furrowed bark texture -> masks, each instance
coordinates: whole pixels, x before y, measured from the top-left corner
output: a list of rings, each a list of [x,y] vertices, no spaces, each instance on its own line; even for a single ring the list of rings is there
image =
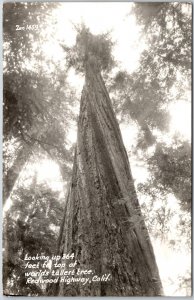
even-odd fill
[[[82,92],[78,130],[77,145],[75,154],[71,187],[67,197],[64,219],[62,226],[58,248],[59,253],[75,253],[75,258],[78,262],[76,268],[85,269],[92,269],[96,275],[111,274],[111,280],[106,282],[92,282],[86,284],[72,283],[68,285],[64,283],[50,287],[49,295],[72,296],[152,296],[162,294],[162,288],[156,263],[151,243],[141,212],[136,193],[128,159],[122,139],[120,130],[112,108],[110,99],[100,73],[88,63],[86,70],[86,81]]]

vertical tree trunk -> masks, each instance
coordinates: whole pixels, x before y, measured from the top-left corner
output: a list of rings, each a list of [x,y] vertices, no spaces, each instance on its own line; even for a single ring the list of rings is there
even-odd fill
[[[27,144],[24,143],[21,148],[18,152],[17,156],[14,161],[13,165],[8,170],[6,174],[4,170],[3,187],[3,203],[4,205],[6,201],[10,195],[18,177],[22,169],[26,162],[29,158],[32,152],[32,148]]]
[[[50,287],[49,295],[72,296],[152,296],[162,294],[162,288],[156,263],[155,258],[149,236],[142,216],[137,197],[127,155],[123,143],[120,130],[112,108],[110,99],[100,73],[95,67],[88,62],[86,69],[86,79],[82,94],[78,127],[77,145],[75,154],[71,186],[67,199],[65,212],[59,244],[59,253],[75,253],[75,260],[77,260],[77,268],[84,269],[91,269],[99,276],[110,274],[110,281],[92,282],[84,285],[76,283],[67,285],[63,283]]]
[[[3,205],[5,205],[6,201],[9,197],[12,191],[20,173],[33,152],[34,149],[33,149],[35,142],[34,140],[30,145],[24,142],[17,154],[12,166],[11,166],[6,173],[4,169],[3,176],[4,174],[3,181]],[[41,145],[41,139],[39,142],[45,152],[49,154],[52,160],[56,162],[59,166],[61,174],[62,177],[65,182],[69,173],[68,167],[66,166],[67,154],[60,144],[60,142],[56,145],[49,145],[49,143],[44,145],[43,141]],[[56,156],[52,155],[50,150],[52,149],[53,146],[58,152]],[[63,159],[63,164],[61,161],[61,156]],[[56,147],[60,145],[59,149]]]

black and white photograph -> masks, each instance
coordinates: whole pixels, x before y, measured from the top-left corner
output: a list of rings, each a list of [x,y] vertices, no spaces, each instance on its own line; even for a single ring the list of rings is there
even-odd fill
[[[60,297],[99,296],[133,297],[142,296],[187,297],[192,295],[192,248],[191,244],[192,220],[191,164],[192,70],[192,2],[19,2],[3,3],[3,236],[2,240],[3,272],[3,296],[56,296]]]

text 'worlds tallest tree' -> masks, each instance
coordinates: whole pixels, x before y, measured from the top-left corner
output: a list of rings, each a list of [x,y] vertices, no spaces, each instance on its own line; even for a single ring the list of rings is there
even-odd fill
[[[110,44],[103,35],[94,37],[85,27],[78,33],[76,49],[79,53],[77,63],[85,74],[85,83],[82,92],[78,125],[77,143],[75,153],[72,178],[71,184],[67,198],[64,219],[61,229],[58,253],[74,253],[77,261],[76,268],[93,270],[100,277],[104,274],[110,274],[110,280],[104,281],[90,281],[86,284],[76,283],[67,284],[62,282],[57,286],[50,287],[49,294],[64,296],[151,296],[162,294],[162,287],[151,243],[141,212],[136,193],[128,159],[120,131],[107,90],[100,73],[107,66]]]

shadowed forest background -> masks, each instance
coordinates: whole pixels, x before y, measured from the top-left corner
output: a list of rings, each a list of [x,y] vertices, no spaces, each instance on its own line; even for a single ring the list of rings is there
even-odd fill
[[[165,295],[170,296],[191,296],[191,39],[192,9],[191,4],[185,3],[39,3],[28,3],[5,3],[3,10],[4,59],[3,92],[3,105],[4,123],[3,127],[4,145],[3,195],[4,205],[3,266],[4,292],[17,295],[45,295],[47,287],[36,284],[26,285],[23,271],[25,254],[33,255],[40,253],[51,255],[56,252],[60,244],[68,187],[71,181],[74,152],[76,147],[79,106],[84,83],[83,50],[86,46],[83,33],[87,33],[90,38],[89,50],[101,67],[101,75],[108,91],[121,132],[131,167],[135,188],[154,250]],[[16,30],[16,25],[29,26],[27,30]]]

